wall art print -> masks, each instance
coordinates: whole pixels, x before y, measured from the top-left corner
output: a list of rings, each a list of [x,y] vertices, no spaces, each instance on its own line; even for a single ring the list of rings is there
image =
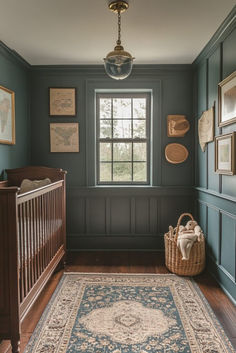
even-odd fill
[[[236,122],[236,71],[219,83],[218,88],[219,113],[219,126],[224,126]]]
[[[79,124],[77,123],[51,123],[50,126],[50,152],[79,152]]]
[[[56,88],[51,87],[50,89],[49,87],[49,115],[52,116],[75,116],[76,114],[76,88]]]
[[[214,107],[213,107],[208,110],[204,112],[203,113],[198,122],[198,127],[199,143],[201,148],[204,153],[206,145],[206,144],[214,140]]]
[[[236,132],[235,132],[224,135],[215,137],[215,172],[222,174],[232,175],[236,174]]]
[[[15,144],[15,96],[14,92],[2,86],[0,86],[0,143],[5,144]]]

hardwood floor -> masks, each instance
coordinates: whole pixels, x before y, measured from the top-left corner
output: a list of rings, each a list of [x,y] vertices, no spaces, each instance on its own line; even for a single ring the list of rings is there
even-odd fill
[[[67,265],[65,271],[70,272],[105,272],[110,273],[114,272],[123,273],[169,273],[164,265],[164,254],[157,252],[130,252],[85,252],[69,253],[67,257]],[[214,279],[206,272],[194,278],[196,281],[212,308],[232,343],[236,350],[236,308],[224,293]],[[53,275],[33,307],[26,317],[22,325],[21,348],[21,353],[23,353],[25,347],[35,327],[58,283],[64,271],[59,271]],[[0,346],[0,353],[10,353],[9,345],[9,341],[4,341]]]

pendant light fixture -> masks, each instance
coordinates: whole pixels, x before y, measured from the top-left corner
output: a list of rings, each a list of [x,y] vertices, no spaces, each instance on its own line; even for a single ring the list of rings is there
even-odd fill
[[[124,50],[123,46],[121,44],[121,13],[127,10],[129,6],[128,0],[119,1],[113,0],[108,0],[108,6],[110,10],[118,15],[118,38],[115,47],[113,51],[109,52],[104,60],[104,64],[106,73],[112,78],[118,80],[122,80],[128,77],[131,73],[134,59],[130,53]]]

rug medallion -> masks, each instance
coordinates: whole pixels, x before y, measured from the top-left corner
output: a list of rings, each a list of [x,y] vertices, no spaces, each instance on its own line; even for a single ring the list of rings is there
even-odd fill
[[[24,353],[151,353],[231,353],[235,352],[232,346],[203,296],[197,286],[191,279],[183,278],[170,274],[165,275],[95,274],[65,273],[45,311]]]

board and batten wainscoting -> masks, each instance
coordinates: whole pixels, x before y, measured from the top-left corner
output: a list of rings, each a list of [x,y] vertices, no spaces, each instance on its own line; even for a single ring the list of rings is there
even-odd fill
[[[87,250],[150,249],[163,250],[163,235],[168,229],[169,224],[176,225],[177,220],[180,213],[193,208],[194,154],[194,121],[192,115],[192,96],[193,74],[191,65],[142,65],[135,66],[130,77],[123,82],[118,82],[106,77],[103,67],[84,66],[66,67],[32,67],[32,113],[34,120],[32,127],[32,160],[34,164],[58,165],[67,171],[67,246],[69,250]],[[95,100],[96,92],[121,91],[129,92],[150,91],[152,100],[151,157],[151,186],[96,186],[96,127],[95,112],[96,104]],[[73,118],[65,118],[69,122],[80,122],[80,153],[50,153],[48,131],[50,122],[66,120],[58,117],[52,118],[48,116],[48,89],[50,87],[77,87],[77,115]],[[166,144],[172,142],[180,142],[178,138],[167,138],[166,116],[173,113],[186,115],[190,123],[191,128],[181,141],[189,150],[189,157],[183,164],[173,165],[166,161],[164,154]]]
[[[163,250],[163,234],[167,231],[170,224],[175,225],[180,214],[187,210],[192,210],[193,200],[193,191],[191,187],[187,188],[167,187],[122,187],[105,187],[75,188],[68,189],[67,195],[68,199],[67,205],[68,209],[67,216],[68,225],[67,230],[67,245],[70,250],[88,249],[92,250],[99,249],[109,250],[110,249],[117,250],[121,249],[125,250],[149,250],[154,249]]]
[[[196,177],[195,200],[195,208],[197,216],[204,231],[207,236],[207,268],[217,279],[223,288],[236,303],[236,176],[221,175],[214,172],[214,142],[208,143],[205,153],[201,151],[196,133],[195,140],[195,171]],[[194,103],[195,131],[197,131],[197,126],[198,120],[204,110],[208,109],[215,104],[216,111],[215,118],[215,135],[217,136],[236,131],[236,123],[222,127],[218,127],[218,83],[228,76],[236,70],[236,6],[233,10],[194,63],[194,78],[195,86],[194,95],[195,99]]]

